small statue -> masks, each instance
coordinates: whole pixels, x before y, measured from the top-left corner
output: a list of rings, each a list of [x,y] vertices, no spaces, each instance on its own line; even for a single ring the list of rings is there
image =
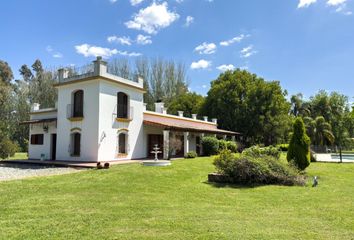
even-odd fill
[[[316,187],[318,184],[318,180],[317,176],[314,176],[313,180],[313,184],[312,187]]]

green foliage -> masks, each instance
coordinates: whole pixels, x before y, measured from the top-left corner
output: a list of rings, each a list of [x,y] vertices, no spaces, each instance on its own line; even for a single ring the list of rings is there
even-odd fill
[[[10,83],[13,78],[13,73],[10,67],[7,62],[0,60],[0,82],[2,82],[6,84],[10,84]]]
[[[191,115],[194,114],[198,114],[202,105],[204,101],[204,97],[194,92],[189,92],[180,95],[172,99],[168,106],[168,112],[171,114],[177,115],[178,111],[182,111],[184,112],[184,116],[189,117],[193,116]]]
[[[303,170],[309,166],[310,162],[310,138],[307,136],[303,120],[299,117],[297,119],[296,117],[293,127],[293,134],[290,142],[288,151],[287,156],[287,160],[295,165],[298,169]]]
[[[283,140],[288,131],[291,124],[290,118],[288,114],[290,109],[290,105],[286,100],[286,92],[282,90],[279,82],[275,81],[268,82],[254,74],[252,74],[247,71],[238,69],[234,71],[228,71],[220,75],[216,80],[212,81],[211,86],[202,109],[203,115],[218,118],[219,126],[224,129],[241,132],[246,137],[245,141],[250,145],[257,143],[263,143],[267,145],[275,144]]]
[[[1,137],[0,144],[0,158],[2,159],[6,159],[15,155],[15,154],[19,149],[18,145],[14,143],[9,139],[6,137]]]
[[[220,140],[219,141],[219,151],[221,152],[223,150],[227,149],[227,147],[228,141],[222,139]]]
[[[227,149],[229,150],[233,153],[237,153],[238,147],[236,142],[232,141],[227,141]]]
[[[297,171],[290,166],[270,156],[257,157],[243,154],[233,154],[227,150],[223,150],[219,156],[215,158],[214,163],[218,173],[227,176],[231,183],[242,184],[272,184],[295,185],[303,185],[305,180],[298,176]]]
[[[197,157],[197,153],[195,151],[192,151],[188,152],[185,156],[185,158],[192,159],[192,158],[196,158]]]
[[[203,152],[205,156],[209,156],[218,154],[219,148],[219,140],[217,138],[213,137],[204,137],[201,139],[201,143],[203,148]]]
[[[276,146],[280,151],[284,152],[287,152],[289,147],[289,144],[279,144]]]
[[[279,149],[275,147],[272,146],[266,147],[252,146],[252,147],[245,149],[242,153],[245,155],[258,158],[258,157],[271,156],[275,158],[275,159],[279,159],[281,154]]]
[[[335,138],[332,132],[332,130],[331,125],[327,122],[323,116],[319,116],[314,119],[310,117],[306,117],[304,118],[304,122],[306,126],[307,132],[307,134],[310,138],[313,145],[317,145],[321,146],[331,144],[334,142]]]

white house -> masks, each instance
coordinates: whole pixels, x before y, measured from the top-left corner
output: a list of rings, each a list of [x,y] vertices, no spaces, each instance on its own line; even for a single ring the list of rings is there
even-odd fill
[[[58,72],[58,78],[55,86],[58,91],[58,100],[56,108],[40,109],[39,104],[34,104],[30,114],[31,118],[23,124],[30,124],[29,159],[36,159],[91,162],[150,158],[152,149],[157,144],[163,152],[160,157],[167,158],[177,156],[181,156],[190,151],[196,151],[199,155],[202,150],[200,144],[201,137],[208,134],[234,138],[238,133],[217,129],[217,120],[208,121],[207,117],[199,121],[195,113],[192,118],[183,117],[183,112],[179,112],[179,116],[167,114],[167,110],[161,102],[155,104],[155,111],[147,111],[143,99],[144,89],[141,77],[136,82],[113,75],[107,72],[107,63],[98,57],[93,63],[93,68],[82,75],[69,76],[67,70],[61,68]]]

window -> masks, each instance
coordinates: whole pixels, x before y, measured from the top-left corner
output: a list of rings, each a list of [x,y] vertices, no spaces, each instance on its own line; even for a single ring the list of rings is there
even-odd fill
[[[71,134],[71,147],[72,145],[71,151],[71,155],[74,156],[80,156],[81,148],[81,134],[76,132],[76,133]]]
[[[73,98],[73,117],[83,117],[83,100],[84,94],[83,90],[79,90],[75,92],[74,91]]]
[[[31,144],[34,145],[43,145],[43,143],[44,135],[42,134],[35,134],[31,135]]]
[[[121,92],[120,91],[117,95],[117,101],[118,99],[117,107],[117,118],[128,118],[128,97],[125,93]]]
[[[125,154],[127,153],[126,144],[126,136],[128,136],[124,133],[120,133],[118,136],[119,152],[119,154]]]

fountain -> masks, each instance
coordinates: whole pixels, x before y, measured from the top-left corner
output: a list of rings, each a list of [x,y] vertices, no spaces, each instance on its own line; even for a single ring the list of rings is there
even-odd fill
[[[156,143],[152,151],[150,152],[155,155],[155,159],[153,160],[147,160],[142,162],[144,166],[167,166],[171,165],[171,162],[166,160],[159,160],[158,158],[158,154],[163,152],[161,151],[160,150],[160,149]]]

